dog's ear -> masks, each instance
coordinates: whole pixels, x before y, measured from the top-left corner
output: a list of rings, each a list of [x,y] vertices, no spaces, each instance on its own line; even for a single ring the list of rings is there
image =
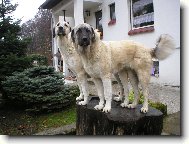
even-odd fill
[[[92,35],[92,42],[95,42],[96,37],[95,39],[95,33],[93,27],[91,27]]]
[[[73,43],[75,43],[74,30],[74,28],[71,32],[71,36]]]
[[[56,35],[55,32],[55,27],[53,27],[53,37],[54,39]]]

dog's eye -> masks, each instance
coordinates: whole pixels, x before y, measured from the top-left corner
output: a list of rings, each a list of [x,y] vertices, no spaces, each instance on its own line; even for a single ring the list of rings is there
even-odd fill
[[[81,32],[82,30],[80,28],[76,31],[78,32]]]
[[[61,23],[57,23],[57,26],[61,25],[59,24]]]
[[[92,32],[88,29],[86,29],[86,32]]]
[[[65,24],[66,27],[69,27],[67,26],[69,25]]]

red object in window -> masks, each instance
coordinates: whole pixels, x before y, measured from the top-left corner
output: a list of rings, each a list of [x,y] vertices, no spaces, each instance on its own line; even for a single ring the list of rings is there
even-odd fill
[[[110,25],[114,25],[116,23],[116,19],[114,19],[110,20],[111,21],[107,24],[110,26]]]
[[[149,26],[151,27],[146,27],[132,30],[131,29],[128,33],[128,35],[135,35],[135,34],[149,32],[154,31],[154,26]]]

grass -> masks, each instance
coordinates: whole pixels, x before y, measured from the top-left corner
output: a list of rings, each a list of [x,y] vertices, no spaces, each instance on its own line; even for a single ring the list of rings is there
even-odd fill
[[[33,120],[35,120],[37,122],[39,130],[44,130],[44,129],[53,127],[54,128],[69,124],[74,123],[76,120],[76,110],[74,105],[74,107],[72,106],[71,108],[67,108],[67,109],[61,112],[57,112],[44,115],[39,116],[34,118]]]
[[[49,128],[54,128],[62,126],[73,123],[76,121],[76,110],[75,105],[58,112],[51,113],[39,115],[30,115],[23,111],[17,111],[9,110],[11,111],[4,110],[2,116],[0,113],[0,134],[5,135],[31,135],[42,131]]]

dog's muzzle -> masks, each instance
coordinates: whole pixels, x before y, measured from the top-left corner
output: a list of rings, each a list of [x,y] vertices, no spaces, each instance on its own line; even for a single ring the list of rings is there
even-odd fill
[[[86,47],[86,46],[90,45],[90,41],[87,37],[83,37],[81,40],[79,45],[82,46]]]
[[[58,30],[58,36],[62,36],[61,35],[65,36],[66,35],[65,31],[63,27],[59,27]]]

